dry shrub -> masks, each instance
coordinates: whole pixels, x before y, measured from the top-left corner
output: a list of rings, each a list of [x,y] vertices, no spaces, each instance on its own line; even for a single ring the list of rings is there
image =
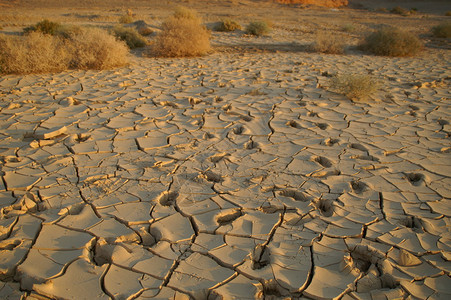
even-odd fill
[[[354,24],[346,24],[342,26],[342,31],[350,33],[355,32],[357,30]]]
[[[123,41],[126,42],[127,46],[131,49],[142,47],[146,46],[147,42],[145,38],[141,35],[138,32],[135,28],[128,27],[128,28],[121,26],[115,26],[112,31],[114,36]]]
[[[99,70],[104,69],[110,69],[116,67],[122,66],[128,63],[128,56],[129,50],[125,43],[116,39],[116,38],[104,30],[97,28],[90,28],[83,31],[79,34],[74,35],[70,37],[70,46],[72,54],[72,67],[79,69],[95,69]]]
[[[24,28],[24,33],[37,32],[35,31],[45,34],[55,35],[62,25],[61,24],[56,22],[50,21],[47,19],[43,19],[45,20],[41,21],[34,25]]]
[[[81,26],[75,25],[62,25],[56,30],[54,35],[57,35],[67,39],[74,35],[79,34],[85,29]]]
[[[422,42],[414,34],[391,27],[385,27],[368,35],[360,46],[364,50],[377,55],[388,56],[411,56],[416,54],[422,50],[423,46]]]
[[[119,18],[119,23],[124,24],[128,24],[133,22],[134,20],[132,16],[126,15],[124,15]]]
[[[340,54],[344,53],[345,45],[343,41],[343,38],[335,34],[331,33],[319,32],[316,36],[315,43],[311,44],[310,49],[315,52],[325,53],[330,54]]]
[[[227,32],[229,32],[237,30],[241,30],[242,28],[240,24],[234,20],[230,19],[226,19],[220,22],[219,22],[215,28],[216,31]]]
[[[44,34],[40,32],[31,32],[26,36],[22,37],[16,36],[8,36],[0,35],[0,71],[3,73],[16,73],[23,74],[49,72],[59,72],[68,68],[71,56],[67,48],[63,39],[59,37]]]
[[[184,7],[177,7],[174,12],[173,15],[174,18],[181,19],[188,19],[197,20],[200,22],[201,22],[201,18],[198,16],[197,12],[191,9]]]
[[[342,94],[346,96],[352,100],[364,100],[372,94],[378,90],[379,84],[374,78],[368,75],[344,74],[342,75],[335,75],[331,80],[330,85],[330,89],[335,92]]]
[[[444,22],[432,28],[432,32],[434,37],[445,38],[450,38],[451,36],[451,22]]]
[[[179,11],[165,21],[162,25],[162,30],[156,38],[153,50],[156,55],[164,57],[181,57],[198,56],[203,55],[209,52],[211,48],[210,41],[210,32],[201,23],[201,19],[198,17],[193,17],[193,13],[186,13],[186,8],[183,14]]]
[[[271,32],[271,28],[270,23],[269,25],[267,21],[255,21],[248,24],[248,26],[246,28],[246,32],[249,34],[257,36],[261,36],[269,34]]]
[[[451,11],[447,11],[445,14],[445,16],[451,16]]]
[[[406,9],[399,6],[397,6],[393,8],[390,11],[391,13],[400,15],[405,16],[409,15],[409,11]]]
[[[52,72],[59,72],[70,68],[85,69],[107,69],[124,65],[128,62],[128,49],[124,42],[118,41],[112,36],[105,31],[100,29],[84,29],[80,32],[71,34],[66,38],[58,35],[54,36],[37,32],[31,32],[24,36],[4,36],[0,35],[0,71],[3,73],[13,73],[22,74]]]

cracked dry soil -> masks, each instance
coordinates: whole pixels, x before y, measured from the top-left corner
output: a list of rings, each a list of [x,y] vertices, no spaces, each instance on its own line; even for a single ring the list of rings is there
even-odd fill
[[[450,148],[450,109],[448,63],[434,55],[411,59],[370,58],[360,55],[332,56],[287,53],[245,54],[216,53],[203,58],[177,60],[136,58],[133,67],[107,71],[74,71],[48,75],[4,76],[0,79],[1,96],[0,111],[1,139],[0,297],[13,299],[25,295],[36,297],[87,299],[186,299],[277,299],[287,297],[321,299],[399,298],[404,297],[446,299],[451,297],[450,262],[451,169]],[[383,88],[368,102],[354,102],[317,86],[325,82],[324,70],[345,72],[356,68],[372,72],[384,80]],[[443,84],[434,88],[413,86],[409,83],[441,78]],[[398,82],[387,78],[394,72],[398,73]]]

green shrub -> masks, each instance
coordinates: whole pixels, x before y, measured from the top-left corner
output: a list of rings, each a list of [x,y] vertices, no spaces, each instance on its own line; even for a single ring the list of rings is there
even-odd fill
[[[36,24],[29,27],[24,28],[24,32],[27,33],[34,32],[36,31],[45,34],[55,35],[60,28],[61,28],[61,24],[44,19],[45,20],[41,21]]]
[[[345,45],[343,41],[343,38],[333,33],[319,32],[316,36],[316,40],[310,46],[310,50],[317,52],[329,54],[340,54],[344,53]]]
[[[352,100],[364,100],[375,92],[377,91],[379,84],[374,78],[368,75],[345,74],[341,75],[336,75],[331,78],[330,89],[335,92],[342,94],[346,96]]]
[[[385,27],[368,35],[360,46],[364,50],[377,55],[388,56],[411,56],[416,54],[422,50],[423,46],[422,42],[414,34],[391,27]]]
[[[147,42],[145,38],[141,35],[140,35],[136,29],[130,27],[128,28],[118,25],[120,26],[115,26],[112,31],[114,36],[123,41],[126,42],[127,46],[131,49],[142,47],[146,46]]]
[[[246,28],[246,32],[249,34],[257,36],[261,36],[266,35],[271,32],[271,28],[267,21],[255,21],[253,22],[251,22]]]
[[[233,20],[229,19],[226,19],[220,22],[215,26],[215,30],[218,31],[225,32],[229,32],[242,29],[241,25],[237,22]]]
[[[434,37],[445,38],[450,38],[451,36],[451,22],[444,22],[432,28],[432,32]]]

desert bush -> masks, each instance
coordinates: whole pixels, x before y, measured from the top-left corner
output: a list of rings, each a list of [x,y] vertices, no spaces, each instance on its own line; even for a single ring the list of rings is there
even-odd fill
[[[70,54],[63,39],[59,37],[44,34],[39,32],[31,32],[25,36],[12,36],[0,35],[0,72],[5,73],[16,73],[23,74],[49,72],[59,72],[68,68],[71,58]]]
[[[177,7],[174,12],[173,15],[174,18],[181,19],[188,19],[197,20],[201,22],[201,18],[198,16],[197,12],[188,8],[184,7]]]
[[[391,13],[405,16],[409,15],[409,11],[406,9],[399,6],[397,6],[393,8],[390,11]]]
[[[246,32],[249,34],[257,36],[261,36],[266,35],[271,32],[271,27],[268,23],[267,21],[255,21],[248,24],[248,26],[246,28]]]
[[[162,31],[157,36],[153,47],[153,51],[157,56],[170,57],[176,57],[197,56],[206,54],[211,49],[210,42],[210,32],[201,24],[201,20],[199,17],[193,18],[191,14],[182,14],[176,11],[174,15],[168,18],[162,25]]]
[[[129,27],[128,28],[121,26],[115,26],[112,31],[113,35],[115,36],[119,39],[125,42],[130,49],[132,49],[146,46],[147,42],[145,38],[141,35],[140,35],[136,29]]]
[[[35,31],[40,32],[44,34],[48,34],[52,35],[56,34],[59,29],[61,28],[61,24],[56,22],[50,21],[47,19],[43,19],[45,20],[41,21],[34,25],[24,28],[24,32],[26,33],[35,32]]]
[[[119,23],[124,24],[128,24],[133,22],[134,20],[133,16],[129,14],[125,14],[125,15],[120,16],[119,21]]]
[[[445,16],[451,16],[451,11],[447,11],[445,14]]]
[[[388,9],[384,7],[379,7],[381,8],[378,8],[374,11],[379,12],[384,12],[385,13],[390,11]]]
[[[96,70],[107,69],[122,66],[128,63],[128,48],[124,42],[117,39],[106,31],[98,28],[90,28],[82,31],[81,33],[73,35],[69,38],[71,52],[72,54],[71,67],[79,69],[98,69]]]
[[[230,19],[226,19],[220,22],[215,26],[215,30],[218,31],[225,32],[229,32],[237,30],[241,30],[242,28],[240,24],[234,20]]]
[[[92,28],[93,29],[83,29],[79,32],[69,34],[66,38],[61,35],[54,35],[44,34],[40,32],[31,32],[24,36],[0,36],[0,72],[5,73],[13,73],[22,74],[52,72],[59,72],[70,68],[83,69],[107,69],[124,65],[128,62],[128,49],[124,42],[116,40],[117,39],[104,30]]]
[[[316,40],[310,46],[310,50],[316,52],[331,54],[340,54],[344,53],[345,46],[342,37],[338,36],[335,34],[331,33],[319,32],[316,36]]]
[[[336,75],[331,78],[330,85],[330,89],[335,92],[342,94],[346,96],[352,100],[364,100],[375,92],[377,91],[379,84],[374,78],[368,75],[344,74],[342,75]]]
[[[354,24],[346,24],[342,26],[342,31],[347,32],[352,32],[356,31],[356,28]]]
[[[62,25],[56,30],[54,35],[57,35],[67,39],[73,35],[79,34],[84,30],[82,26],[74,25]]]
[[[432,28],[432,30],[433,36],[441,38],[450,38],[451,36],[451,22],[444,22]]]
[[[390,56],[409,56],[417,54],[423,47],[422,42],[414,34],[391,27],[385,27],[368,35],[360,46],[364,50],[377,55]]]

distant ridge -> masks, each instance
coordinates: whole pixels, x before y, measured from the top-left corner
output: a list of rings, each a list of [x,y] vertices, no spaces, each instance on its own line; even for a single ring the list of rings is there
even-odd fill
[[[275,0],[276,2],[284,4],[307,4],[320,6],[327,7],[331,7],[335,8],[345,6],[349,5],[348,4],[348,0]]]

